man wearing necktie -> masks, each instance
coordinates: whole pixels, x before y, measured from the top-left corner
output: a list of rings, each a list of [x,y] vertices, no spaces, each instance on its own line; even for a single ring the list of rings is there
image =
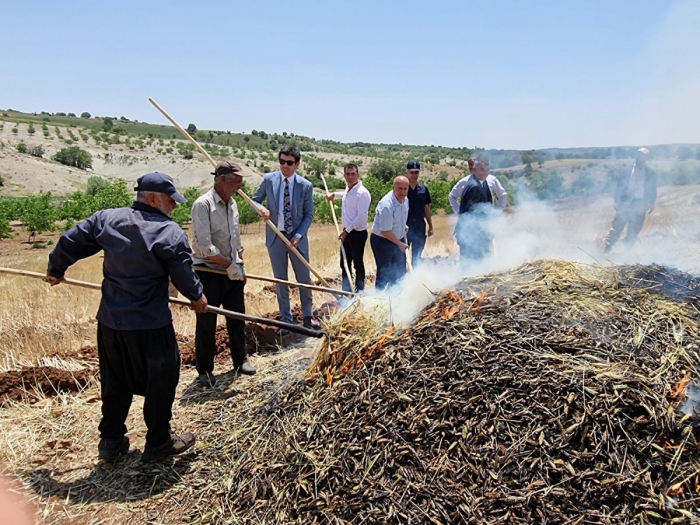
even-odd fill
[[[491,192],[486,181],[489,174],[489,161],[484,157],[477,156],[474,160],[473,171],[466,181],[462,181],[452,190],[451,195],[457,191],[461,194],[458,211],[459,215],[455,231],[455,236],[460,248],[460,256],[463,261],[474,261],[483,259],[490,251],[492,237],[485,227],[485,222],[493,209],[493,202]]]
[[[311,183],[296,173],[302,157],[299,149],[294,146],[289,146],[282,149],[279,154],[280,170],[266,174],[252,199],[260,205],[260,211],[265,221],[270,218],[305,259],[309,262],[309,245],[307,234],[314,215],[313,188]],[[266,244],[270,258],[274,277],[288,281],[288,265],[290,261],[298,283],[307,284],[311,283],[310,270],[292,253],[270,227],[266,227]],[[300,296],[303,314],[303,323],[306,328],[320,329],[320,324],[313,317],[311,290],[300,289]],[[294,323],[289,296],[289,288],[284,285],[276,285],[279,310],[282,321],[289,323]],[[280,335],[286,335],[287,331],[281,328]],[[264,200],[268,206],[261,206]]]

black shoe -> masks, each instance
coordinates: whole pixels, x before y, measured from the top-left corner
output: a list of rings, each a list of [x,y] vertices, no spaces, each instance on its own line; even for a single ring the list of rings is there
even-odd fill
[[[147,444],[141,457],[141,461],[145,463],[152,462],[162,458],[180,454],[192,447],[195,443],[196,439],[192,433],[186,432],[180,436],[171,432],[170,439],[162,445],[155,447],[150,446]]]
[[[201,387],[214,387],[216,383],[216,378],[212,372],[206,372],[199,375],[197,380]]]
[[[256,369],[246,360],[239,366],[234,366],[235,370],[244,375],[255,375],[256,373]]]
[[[127,454],[129,450],[130,444],[129,440],[127,436],[124,436],[120,439],[100,439],[98,446],[98,459],[113,462],[121,456]]]
[[[315,318],[311,317],[304,317],[303,326],[310,329],[318,330],[322,329],[320,324]]]

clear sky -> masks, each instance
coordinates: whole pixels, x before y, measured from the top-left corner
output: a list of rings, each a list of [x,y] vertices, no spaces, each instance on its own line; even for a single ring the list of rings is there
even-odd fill
[[[349,1],[211,0],[189,1],[111,0],[7,1],[0,5],[2,60],[0,64],[0,107],[25,111],[80,112],[166,123],[146,99],[151,96],[184,125],[193,122],[200,128],[245,131],[289,132],[342,141],[364,141],[514,149],[700,142],[700,0],[597,0]]]

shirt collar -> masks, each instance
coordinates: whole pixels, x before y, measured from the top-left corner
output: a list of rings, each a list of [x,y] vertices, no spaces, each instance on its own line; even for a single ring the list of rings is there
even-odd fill
[[[131,207],[136,210],[141,211],[160,214],[162,216],[172,220],[171,217],[169,217],[164,213],[158,209],[141,202],[135,201]]]
[[[288,179],[285,178],[284,174],[280,171],[282,182],[283,184],[284,182],[284,180],[288,180],[290,183],[291,184],[295,182],[296,174],[297,176],[296,172]]]

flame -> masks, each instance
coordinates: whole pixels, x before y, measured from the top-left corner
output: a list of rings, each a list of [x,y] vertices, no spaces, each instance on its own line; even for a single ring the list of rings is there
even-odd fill
[[[673,391],[671,395],[675,398],[679,396],[684,392],[687,385],[690,381],[690,377],[691,376],[687,375],[681,379],[677,388]]]

